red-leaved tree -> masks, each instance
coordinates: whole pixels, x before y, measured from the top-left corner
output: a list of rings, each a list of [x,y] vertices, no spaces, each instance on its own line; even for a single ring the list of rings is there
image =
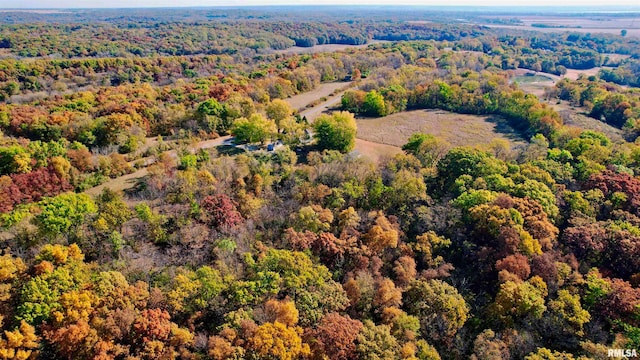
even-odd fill
[[[360,321],[351,319],[349,316],[343,316],[337,313],[329,313],[322,318],[316,328],[308,331],[306,335],[308,341],[311,345],[314,356],[318,358],[323,358],[323,354],[332,360],[343,360],[355,358],[355,350],[356,348],[355,341],[363,326]]]
[[[203,211],[202,217],[206,223],[215,228],[230,228],[242,223],[243,219],[237,208],[237,204],[228,196],[224,194],[218,194],[214,195],[211,195],[204,198],[201,203],[201,207]]]

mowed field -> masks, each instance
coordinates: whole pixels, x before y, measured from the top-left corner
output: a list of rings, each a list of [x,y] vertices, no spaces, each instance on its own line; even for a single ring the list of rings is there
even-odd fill
[[[365,118],[357,119],[358,130],[357,137],[367,141],[400,147],[404,145],[413,133],[422,132],[443,138],[454,146],[475,145],[488,144],[493,138],[501,138],[510,141],[513,147],[523,145],[527,142],[519,136],[502,118],[495,116],[481,116],[458,114],[440,110],[415,110],[395,114],[380,118]]]
[[[520,83],[547,82],[553,83],[560,80],[565,77],[571,80],[577,80],[582,75],[588,76],[597,75],[601,69],[614,69],[611,67],[595,67],[590,69],[567,69],[566,74],[562,76],[541,72],[536,72],[535,75],[533,70],[519,68],[513,71],[517,78],[514,80]]]
[[[554,86],[555,82],[546,73],[542,76],[517,76],[513,79],[524,92],[536,95],[540,100],[545,101],[557,111],[561,116],[565,125],[577,127],[588,130],[592,130],[601,132],[608,136],[612,141],[618,141],[623,139],[623,134],[622,130],[590,117],[581,112],[585,109],[578,107],[572,107],[566,101],[557,102],[557,100],[545,99],[544,94],[546,89]],[[580,70],[576,72],[588,72],[588,70]]]

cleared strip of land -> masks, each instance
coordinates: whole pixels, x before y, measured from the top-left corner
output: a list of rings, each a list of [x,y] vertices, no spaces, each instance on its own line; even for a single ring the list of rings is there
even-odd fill
[[[294,110],[303,110],[305,106],[306,106],[325,97],[329,98],[331,94],[337,92],[341,89],[351,86],[352,82],[332,82],[330,83],[324,83],[320,84],[317,88],[305,93],[298,94],[287,99],[286,100]]]

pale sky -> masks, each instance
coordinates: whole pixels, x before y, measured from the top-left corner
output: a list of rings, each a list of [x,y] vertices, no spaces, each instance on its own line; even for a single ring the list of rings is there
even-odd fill
[[[191,6],[227,6],[284,5],[330,5],[335,4],[344,5],[389,4],[393,5],[472,6],[569,6],[594,7],[619,6],[629,6],[640,7],[640,0],[525,0],[396,0],[269,0],[185,0],[181,1],[171,0],[0,0],[0,8],[110,8],[133,7],[168,7]]]

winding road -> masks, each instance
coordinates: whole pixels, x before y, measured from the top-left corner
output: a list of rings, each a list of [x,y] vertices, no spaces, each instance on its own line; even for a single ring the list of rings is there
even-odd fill
[[[309,108],[301,112],[300,111],[300,116],[306,116],[310,123],[314,121],[317,117],[331,109],[341,102],[341,98],[344,91],[342,91],[319,105],[312,108]]]

